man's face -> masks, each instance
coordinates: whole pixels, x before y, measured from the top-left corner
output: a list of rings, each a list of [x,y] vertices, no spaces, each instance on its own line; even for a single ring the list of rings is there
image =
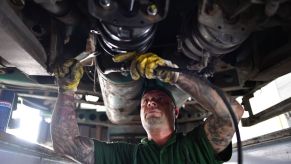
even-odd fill
[[[153,90],[144,94],[141,101],[141,109],[140,114],[143,127],[147,130],[147,129],[156,128],[164,128],[167,126],[171,127],[169,128],[174,128],[175,114],[175,106],[171,98],[165,93],[161,91],[157,90]]]

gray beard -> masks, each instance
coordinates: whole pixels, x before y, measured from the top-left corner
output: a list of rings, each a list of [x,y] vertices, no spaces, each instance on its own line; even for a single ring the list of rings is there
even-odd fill
[[[146,126],[150,129],[157,128],[161,126],[163,119],[162,118],[152,117],[147,119],[146,120]]]
[[[152,117],[147,119],[147,123],[151,125],[159,124],[163,121],[162,120],[161,118]]]

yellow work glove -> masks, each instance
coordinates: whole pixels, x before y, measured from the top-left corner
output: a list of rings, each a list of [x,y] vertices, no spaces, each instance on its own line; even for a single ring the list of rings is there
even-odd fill
[[[76,91],[81,78],[82,78],[83,74],[83,69],[82,65],[76,60],[74,59],[70,59],[66,61],[61,65],[57,65],[54,70],[55,75],[57,79],[59,87],[59,91],[63,92],[70,91]]]
[[[164,82],[170,83],[173,84],[178,80],[179,74],[178,72],[167,71],[161,70],[156,70],[157,66],[161,66],[177,68],[179,67],[171,62],[172,61],[165,60],[161,58],[157,55],[153,53],[137,54],[134,52],[130,52],[128,53],[115,55],[113,58],[114,63],[115,62],[120,62],[131,61],[130,70],[130,72],[132,79],[137,80],[141,77],[140,76],[150,79],[156,79],[156,78]]]

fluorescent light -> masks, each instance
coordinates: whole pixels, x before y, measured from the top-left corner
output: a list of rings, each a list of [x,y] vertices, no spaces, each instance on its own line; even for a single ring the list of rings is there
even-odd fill
[[[91,95],[85,95],[85,100],[91,102],[97,102],[99,99],[99,97]]]
[[[81,109],[90,109],[95,110],[97,107],[97,105],[86,103],[81,103],[80,106]]]
[[[18,104],[17,106],[17,110],[13,112],[12,117],[15,118],[19,118],[20,120],[20,124],[19,128],[15,129],[7,129],[6,132],[16,136],[17,137],[30,142],[36,143],[39,132],[39,127],[41,120],[40,111],[36,109],[32,108],[29,107],[22,104]]]
[[[96,111],[99,112],[105,112],[106,111],[106,107],[101,105],[97,105]]]
[[[105,112],[106,111],[106,107],[102,105],[97,105],[85,103],[81,103],[80,106],[81,109],[89,109],[96,110],[98,112]]]

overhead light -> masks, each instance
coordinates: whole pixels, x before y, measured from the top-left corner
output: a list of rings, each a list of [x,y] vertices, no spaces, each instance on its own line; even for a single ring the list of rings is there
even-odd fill
[[[99,98],[98,96],[89,95],[85,95],[85,100],[91,102],[96,102],[100,99]]]

